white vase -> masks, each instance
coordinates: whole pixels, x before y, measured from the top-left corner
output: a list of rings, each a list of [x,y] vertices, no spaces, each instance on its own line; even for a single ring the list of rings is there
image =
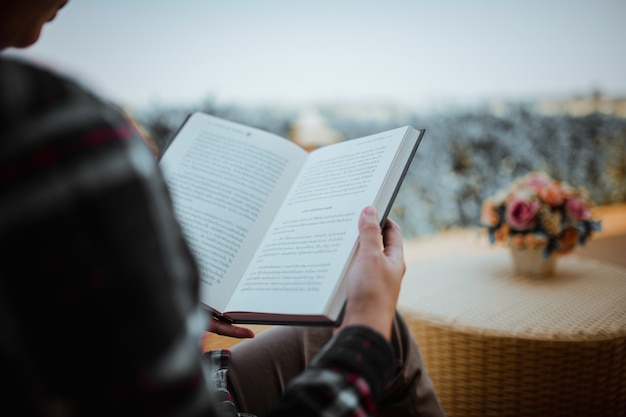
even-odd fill
[[[544,247],[534,248],[521,248],[511,247],[512,258],[515,269],[520,273],[531,276],[541,277],[550,276],[554,274],[556,259],[556,255],[552,254],[546,258],[544,255]]]

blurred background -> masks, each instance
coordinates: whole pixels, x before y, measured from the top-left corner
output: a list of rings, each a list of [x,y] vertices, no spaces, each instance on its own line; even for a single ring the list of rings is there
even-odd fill
[[[268,130],[311,148],[408,124],[427,131],[392,212],[407,237],[478,225],[482,200],[530,170],[543,170],[558,179],[586,187],[597,205],[614,205],[626,202],[626,10],[624,0],[475,0],[389,0],[383,1],[358,0],[301,2],[282,0],[253,1],[165,0],[72,0],[47,27],[37,45],[26,49],[6,52],[52,66],[94,89],[99,94],[121,106],[162,149],[189,112],[199,110]]]

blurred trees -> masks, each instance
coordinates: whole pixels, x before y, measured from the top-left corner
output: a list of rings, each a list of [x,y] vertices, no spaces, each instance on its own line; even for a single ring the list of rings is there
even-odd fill
[[[398,110],[388,111],[383,118],[344,112],[338,107],[319,107],[325,123],[344,138],[354,138],[405,125],[426,129],[426,133],[390,214],[401,226],[406,237],[428,234],[449,228],[477,226],[483,199],[507,185],[515,178],[533,170],[542,170],[559,180],[586,187],[596,204],[602,205],[626,202],[626,118],[596,113],[585,116],[547,115],[533,111],[530,106],[518,105],[496,115],[486,109],[454,110],[431,113],[414,113]],[[270,131],[287,138],[291,128],[298,115],[298,109],[278,109],[269,107],[219,106],[212,99],[196,106],[185,108],[158,106],[145,110],[137,115],[137,120],[154,138],[161,148],[166,145],[185,118],[191,111],[204,111],[226,119]]]

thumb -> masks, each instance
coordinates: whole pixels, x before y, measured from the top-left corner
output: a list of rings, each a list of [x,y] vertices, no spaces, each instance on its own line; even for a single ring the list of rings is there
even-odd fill
[[[375,251],[379,252],[383,250],[383,244],[382,231],[379,224],[378,214],[376,208],[372,206],[367,206],[362,211],[359,220],[359,235],[360,250],[367,252],[371,251]]]

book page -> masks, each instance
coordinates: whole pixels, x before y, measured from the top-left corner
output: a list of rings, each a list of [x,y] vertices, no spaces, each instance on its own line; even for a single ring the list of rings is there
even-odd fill
[[[311,153],[298,178],[294,184],[231,301],[227,307],[228,311],[244,311],[251,308],[259,312],[315,314],[322,313],[338,284],[338,278],[342,276],[355,248],[358,237],[358,219],[362,208],[375,203],[379,192],[406,132],[405,127],[380,134],[344,142],[319,149]]]
[[[177,216],[199,266],[202,284],[201,301],[219,311],[223,309],[230,294],[245,270],[253,253],[270,223],[306,156],[306,152],[290,141],[262,131],[201,114],[194,114],[185,124],[165,153],[160,163],[171,192]]]

